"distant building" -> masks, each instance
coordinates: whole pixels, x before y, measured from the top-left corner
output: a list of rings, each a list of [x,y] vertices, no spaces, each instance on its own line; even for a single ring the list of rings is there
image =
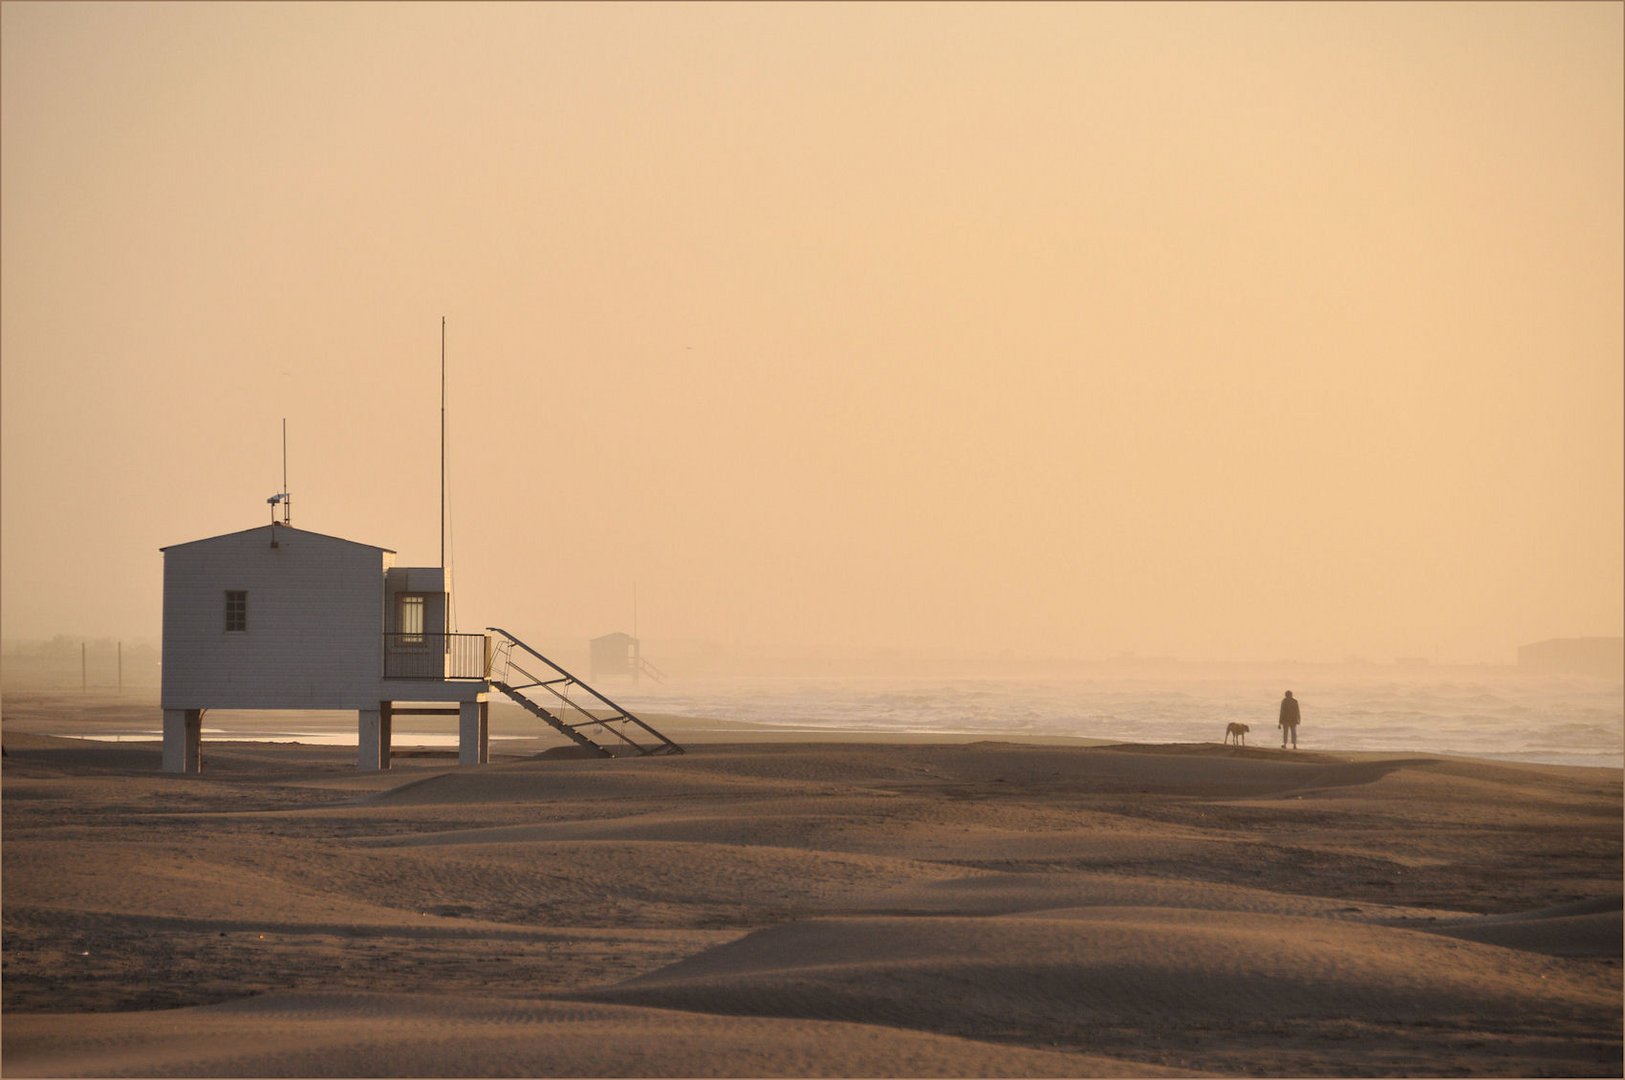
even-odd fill
[[[1593,675],[1603,677],[1625,677],[1625,637],[1583,637],[1551,639],[1523,646],[1518,649],[1518,667],[1526,671]]]
[[[639,642],[637,638],[623,632],[613,632],[590,640],[590,677],[596,680],[607,677],[637,677],[639,657]]]
[[[637,637],[621,632],[613,632],[589,640],[591,678],[595,680],[606,678],[629,678],[636,683],[641,676],[648,676],[658,682],[664,682],[664,674],[641,655],[641,641]]]

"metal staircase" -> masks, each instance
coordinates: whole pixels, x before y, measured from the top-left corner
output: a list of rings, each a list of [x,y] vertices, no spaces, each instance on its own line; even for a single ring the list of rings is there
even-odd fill
[[[641,756],[683,753],[683,749],[627,710],[620,707],[504,629],[488,627],[498,638],[490,671],[492,685],[528,711],[579,744],[604,756],[630,755]],[[554,697],[546,706],[525,692],[544,690]],[[589,700],[586,704],[572,699],[571,692],[578,687]],[[521,654],[522,664],[515,658],[516,652]],[[524,665],[542,671],[538,675]]]

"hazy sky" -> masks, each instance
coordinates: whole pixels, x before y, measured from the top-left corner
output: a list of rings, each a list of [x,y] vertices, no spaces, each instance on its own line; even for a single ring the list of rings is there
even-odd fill
[[[163,545],[262,524],[281,479],[280,423],[287,417],[294,525],[398,549],[402,565],[437,563],[440,316],[449,318],[451,503],[459,622],[559,640],[630,628],[633,581],[644,635],[796,649],[893,647],[1096,657],[1120,650],[1209,658],[1512,660],[1516,645],[1545,637],[1622,633],[1625,85],[1621,4],[551,5],[6,4],[0,9],[3,635],[158,636]]]

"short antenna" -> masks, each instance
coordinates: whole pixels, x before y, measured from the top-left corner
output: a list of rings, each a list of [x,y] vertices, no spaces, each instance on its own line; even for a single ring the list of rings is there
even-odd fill
[[[281,491],[267,499],[271,512],[271,525],[289,525],[291,520],[291,496],[288,492],[287,477],[287,439],[286,418],[282,418],[282,454],[283,474]],[[278,523],[277,514],[278,503],[282,506],[282,520]],[[278,546],[273,536],[272,547]]]

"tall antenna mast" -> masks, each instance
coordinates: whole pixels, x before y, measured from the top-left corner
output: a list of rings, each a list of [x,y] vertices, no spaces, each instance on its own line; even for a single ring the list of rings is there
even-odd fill
[[[442,590],[447,586],[444,579],[446,565],[445,556],[445,539],[446,435],[446,374],[445,351],[446,318],[442,315],[441,336],[441,408],[440,513],[440,567],[442,571]]]
[[[283,461],[283,482],[282,486],[283,500],[283,524],[288,525],[291,521],[291,497],[289,493],[287,477],[287,439],[286,418],[282,418]]]

